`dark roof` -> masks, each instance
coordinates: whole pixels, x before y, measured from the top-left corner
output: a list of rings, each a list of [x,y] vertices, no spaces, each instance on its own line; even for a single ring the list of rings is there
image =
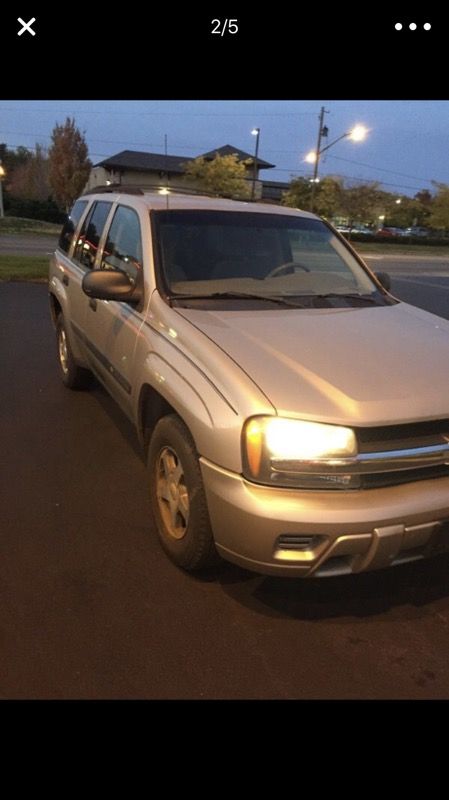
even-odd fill
[[[157,171],[183,174],[183,163],[193,160],[191,157],[181,156],[175,156],[128,150],[125,150],[102,161],[95,165],[113,169],[131,169],[152,172]]]
[[[187,162],[194,160],[194,157],[168,155],[129,150],[125,150],[94,165],[112,169],[127,169],[152,172],[156,171],[180,174],[184,172],[183,165]],[[217,154],[223,156],[236,154],[239,161],[246,160],[254,161],[254,156],[230,145],[226,145],[203,155],[204,159],[213,159]],[[257,164],[260,169],[272,168],[275,166],[259,158],[258,157]]]
[[[280,200],[284,192],[288,191],[290,184],[285,182],[269,181],[262,181],[262,199],[275,199]]]
[[[248,160],[254,161],[254,154],[247,153],[231,145],[228,144],[201,155],[206,159],[213,159],[217,154],[221,156],[237,155],[239,161]],[[274,168],[274,165],[261,159],[258,156],[257,160],[257,164],[260,169]]]
[[[284,190],[286,190],[290,188],[290,183],[288,182],[268,181],[264,180],[263,183],[264,188],[265,186],[269,188],[278,188]]]

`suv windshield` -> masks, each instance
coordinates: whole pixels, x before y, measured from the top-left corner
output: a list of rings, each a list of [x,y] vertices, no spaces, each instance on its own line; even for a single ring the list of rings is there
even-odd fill
[[[158,229],[159,255],[165,286],[170,296],[183,302],[191,298],[222,298],[226,296],[245,300],[247,294],[253,302],[259,295],[262,299],[281,298],[319,299],[333,305],[357,305],[360,297],[369,296],[374,303],[384,304],[388,302],[342,241],[321,220],[284,214],[237,211],[168,210],[154,213]]]

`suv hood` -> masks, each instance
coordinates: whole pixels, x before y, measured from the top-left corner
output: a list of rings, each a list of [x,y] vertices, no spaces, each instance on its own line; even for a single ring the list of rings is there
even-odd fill
[[[336,423],[358,425],[378,425],[449,417],[449,322],[402,302],[392,306],[334,309],[280,309],[208,311],[178,307],[176,311],[212,340],[250,376],[280,414]]]

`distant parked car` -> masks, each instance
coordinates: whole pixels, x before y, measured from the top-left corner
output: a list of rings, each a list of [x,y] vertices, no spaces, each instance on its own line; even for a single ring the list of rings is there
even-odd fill
[[[426,228],[417,226],[412,226],[407,228],[404,235],[410,236],[421,237],[425,237],[429,236],[430,231]]]
[[[350,233],[351,229],[347,226],[341,225],[336,225],[335,227],[337,231],[338,231],[341,233]]]
[[[401,229],[393,227],[386,227],[379,229],[376,234],[378,236],[390,237],[394,237],[402,235],[401,233]]]
[[[351,228],[351,233],[365,235],[373,235],[375,232],[371,229],[365,226],[361,226],[359,227],[355,227]]]

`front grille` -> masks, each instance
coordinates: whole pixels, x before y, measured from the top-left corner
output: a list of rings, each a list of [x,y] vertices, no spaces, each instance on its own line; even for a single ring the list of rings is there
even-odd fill
[[[449,437],[449,419],[433,421],[403,424],[391,426],[384,426],[369,428],[354,428],[358,441],[360,453],[396,449],[404,449],[412,447],[426,446],[430,444],[443,444]]]
[[[443,454],[441,458],[442,463],[435,463],[427,465],[420,463],[419,448],[425,448],[448,445],[449,439],[449,419],[443,419],[424,422],[412,423],[390,426],[382,426],[370,428],[356,428],[355,432],[358,440],[358,449],[360,454],[398,452],[417,449],[417,465],[413,468],[413,460],[406,469],[389,468],[388,462],[385,458],[385,470],[367,472],[361,476],[361,487],[368,489],[396,485],[429,479],[449,477],[449,458]]]
[[[415,481],[445,477],[449,477],[449,465],[441,465],[436,467],[428,467],[391,472],[367,474],[361,477],[361,488],[377,488],[408,483]]]

